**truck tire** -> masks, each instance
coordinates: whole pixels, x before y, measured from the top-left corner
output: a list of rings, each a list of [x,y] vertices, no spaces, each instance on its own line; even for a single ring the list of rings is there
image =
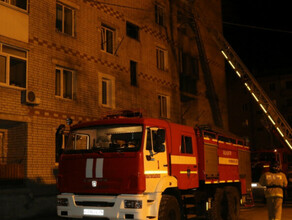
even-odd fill
[[[228,204],[227,197],[223,189],[219,188],[217,188],[215,193],[211,210],[208,213],[208,219],[211,220],[228,220]]]
[[[230,186],[228,187],[226,187],[225,190],[226,195],[228,204],[228,220],[237,220],[239,219],[240,203],[240,196],[238,191],[237,188]]]
[[[158,220],[181,220],[181,215],[180,208],[179,204],[177,200],[174,196],[167,195],[163,195],[160,204],[159,211],[159,215]]]

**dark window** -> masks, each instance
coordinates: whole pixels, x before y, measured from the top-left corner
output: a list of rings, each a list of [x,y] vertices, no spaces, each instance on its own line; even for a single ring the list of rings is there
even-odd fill
[[[197,58],[181,51],[180,52],[179,60],[180,66],[180,90],[187,93],[194,94],[194,96],[197,92],[197,81],[199,78],[199,62]]]
[[[155,5],[155,22],[160,25],[163,26],[164,24],[164,8],[158,5]]]
[[[114,37],[114,29],[111,28],[105,25],[102,25],[101,30],[101,48],[102,50],[107,52],[113,54]]]
[[[187,136],[184,136],[184,134],[181,138],[181,153],[193,154],[191,153],[193,153],[192,144],[192,138]]]
[[[71,70],[66,69],[59,67],[57,67],[55,73],[55,95],[63,98],[72,99],[73,97],[73,76],[74,72]]]
[[[22,9],[27,10],[27,0],[9,0],[11,1],[7,0],[0,0],[1,1],[5,2],[12,5]]]
[[[103,80],[102,83],[102,104],[106,105],[107,103],[108,105],[107,95],[108,97],[107,93],[108,85],[107,86],[108,82],[105,80]]]
[[[61,32],[64,33],[68,34],[72,36],[75,34],[73,34],[74,32],[74,10],[66,6],[59,3],[57,3],[56,6],[56,29]]]
[[[2,45],[2,52],[1,49],[1,44],[0,46],[0,83],[4,83],[9,85],[14,86],[25,88],[26,88],[27,62],[27,55],[26,51],[14,48],[6,45]]]
[[[21,87],[25,88],[26,86],[26,61],[21,59],[11,57],[10,60],[10,85],[18,86]]]
[[[133,86],[137,86],[137,62],[133,61],[130,61],[130,69],[131,85]]]
[[[286,89],[292,89],[292,81],[287,81],[286,84]]]
[[[126,30],[127,36],[137,40],[139,39],[139,28],[138,26],[133,24],[129,22],[126,22]]]

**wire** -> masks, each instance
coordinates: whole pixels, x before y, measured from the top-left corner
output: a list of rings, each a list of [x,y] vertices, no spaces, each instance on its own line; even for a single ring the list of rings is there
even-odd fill
[[[283,33],[287,33],[292,34],[292,31],[281,30],[279,29],[268,28],[256,26],[248,25],[241,24],[229,22],[223,22],[223,24],[228,25],[241,27],[255,29],[267,31],[279,32]]]

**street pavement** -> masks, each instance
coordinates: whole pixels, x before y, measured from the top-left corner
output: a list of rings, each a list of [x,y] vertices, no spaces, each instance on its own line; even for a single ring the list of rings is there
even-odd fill
[[[266,204],[261,203],[257,203],[254,207],[250,208],[241,209],[240,213],[240,217],[239,220],[268,220],[268,211],[266,207]],[[287,202],[283,204],[282,216],[282,220],[292,220],[292,202]]]
[[[262,203],[257,203],[254,207],[250,208],[242,208],[240,211],[240,216],[239,220],[268,220],[268,212],[266,206],[266,204]],[[291,202],[283,204],[282,220],[292,220],[292,202]],[[62,218],[58,217],[55,215],[51,216],[40,216],[32,218],[26,219],[27,220],[66,220],[66,218]]]

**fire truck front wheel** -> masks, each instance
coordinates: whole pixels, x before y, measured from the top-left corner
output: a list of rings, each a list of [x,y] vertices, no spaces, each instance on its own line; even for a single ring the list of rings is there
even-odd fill
[[[159,211],[159,215],[158,220],[181,220],[180,206],[177,200],[174,196],[167,195],[163,195],[160,204]]]

